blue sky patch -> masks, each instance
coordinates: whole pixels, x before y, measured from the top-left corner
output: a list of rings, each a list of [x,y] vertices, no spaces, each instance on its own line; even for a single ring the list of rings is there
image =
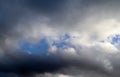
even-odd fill
[[[37,52],[41,53],[42,54],[46,54],[49,48],[49,44],[46,38],[42,38],[38,43],[34,44],[33,44],[28,41],[24,40],[20,40],[19,42],[20,50],[27,52],[30,54]]]
[[[112,36],[111,44],[119,44],[120,39],[120,35],[118,34],[116,35],[113,37]]]
[[[47,39],[48,39],[48,37],[44,37],[42,38],[35,44],[33,44],[26,40],[20,40],[19,42],[20,50],[29,53],[27,54],[37,53],[44,54],[45,55],[48,51],[48,50],[50,47],[50,45]],[[65,41],[68,40],[72,37],[68,34],[65,34],[63,35],[57,38],[59,38],[59,41],[50,40],[53,41],[52,46],[54,45],[58,48],[56,49],[62,49],[68,47],[72,47],[72,46],[69,41]]]

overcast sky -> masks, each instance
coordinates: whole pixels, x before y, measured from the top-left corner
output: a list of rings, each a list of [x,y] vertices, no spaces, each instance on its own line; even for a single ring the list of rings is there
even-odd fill
[[[0,77],[119,77],[120,75],[120,61],[119,63],[120,55],[120,1],[118,0],[0,0]]]

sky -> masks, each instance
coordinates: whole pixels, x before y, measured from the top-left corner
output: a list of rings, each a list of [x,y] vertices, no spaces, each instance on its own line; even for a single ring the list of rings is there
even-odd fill
[[[120,55],[120,4],[120,0],[0,0],[0,77],[120,77],[120,61],[119,63]]]

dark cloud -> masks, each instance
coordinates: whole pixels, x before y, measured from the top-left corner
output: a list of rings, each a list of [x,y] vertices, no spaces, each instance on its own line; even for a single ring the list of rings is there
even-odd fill
[[[64,5],[66,1],[64,0],[58,1],[60,0],[50,0],[52,1],[45,0],[33,0],[35,1],[31,0],[25,0],[27,1],[22,0],[24,1],[20,1],[24,3],[23,4],[29,8],[29,9],[40,12],[47,14],[49,14],[54,13],[60,10],[61,6],[65,6]]]
[[[57,0],[50,0],[52,1],[44,0],[24,0],[26,1],[22,0],[11,0],[13,1],[5,0],[1,0],[0,3],[0,28],[1,26],[0,30],[0,34],[1,38],[13,34],[15,35],[16,34],[12,31],[15,26],[17,26],[17,24],[23,16],[25,18],[24,16],[29,15],[29,13],[35,13],[31,15],[33,15],[37,13],[38,14],[42,16],[42,15],[45,16],[50,17],[57,16],[54,14],[56,14],[61,11],[59,10],[62,9],[61,6],[65,6],[64,5],[66,1],[62,0],[61,1]]]

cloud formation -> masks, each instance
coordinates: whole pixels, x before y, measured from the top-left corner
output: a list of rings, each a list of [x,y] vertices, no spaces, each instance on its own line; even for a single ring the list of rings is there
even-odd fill
[[[1,0],[0,3],[0,60],[0,68],[1,76],[8,77],[12,76],[12,77],[16,76],[21,77],[59,77],[112,77],[119,77],[120,65],[119,61],[120,57],[119,46],[120,46],[119,42],[120,38],[119,39],[120,34],[119,29],[120,31],[119,15],[120,11],[119,5],[120,1],[110,0],[72,0],[74,1],[66,0],[50,0],[52,1],[44,0],[10,0],[12,1],[6,0]]]

